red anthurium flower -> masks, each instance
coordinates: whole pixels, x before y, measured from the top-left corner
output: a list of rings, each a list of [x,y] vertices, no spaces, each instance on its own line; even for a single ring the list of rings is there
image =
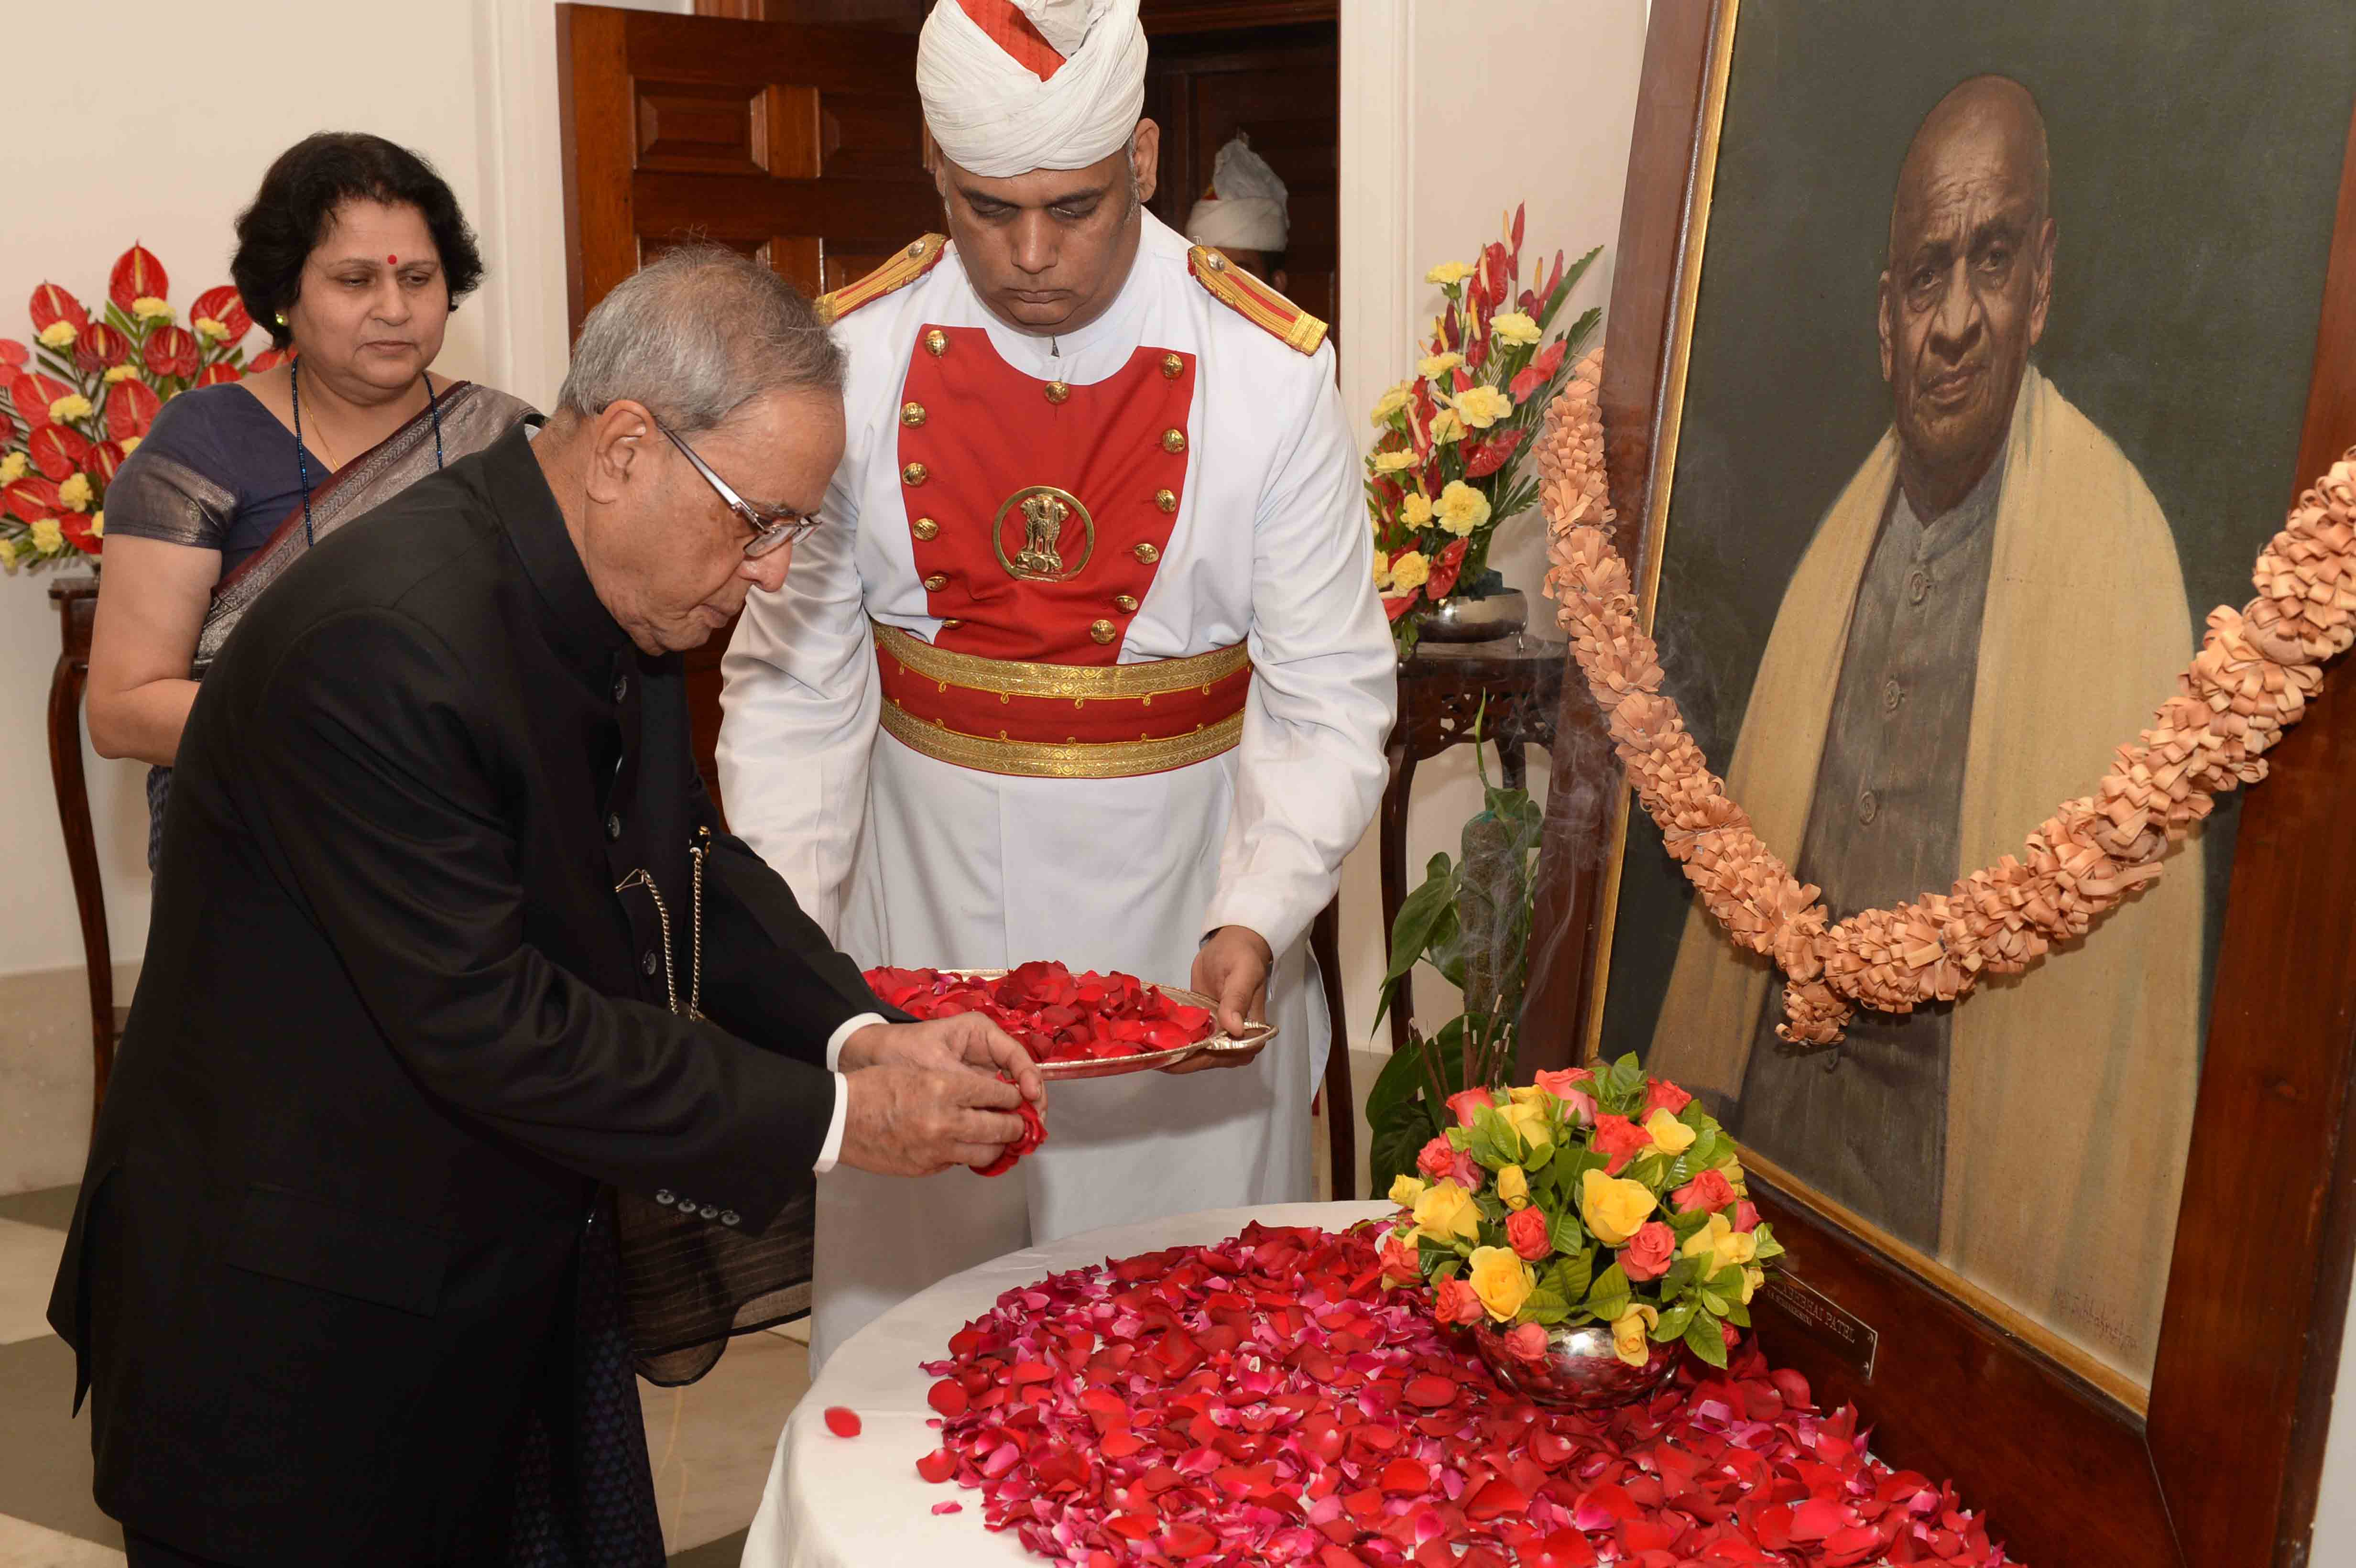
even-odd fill
[[[1462,538],[1453,540],[1432,560],[1424,591],[1436,602],[1447,596],[1456,584],[1461,574],[1468,541]]]
[[[15,370],[22,369],[29,361],[29,351],[24,344],[11,339],[0,339],[0,368]]]
[[[1517,404],[1525,402],[1546,383],[1547,377],[1539,371],[1534,363],[1515,374],[1508,383],[1508,392]]]
[[[143,380],[128,379],[115,385],[108,393],[104,410],[106,432],[117,442],[145,437],[160,409],[161,400],[157,393]]]
[[[201,388],[237,382],[243,378],[239,368],[224,362],[217,362],[204,368],[198,374],[193,385]]]
[[[72,393],[72,389],[55,378],[37,373],[19,373],[9,383],[10,398],[17,412],[28,426],[36,430],[51,422],[51,407]]]
[[[0,505],[19,520],[27,523],[54,515],[63,509],[56,483],[43,476],[29,475],[0,490]]]
[[[231,285],[220,285],[200,294],[189,308],[189,319],[192,326],[206,321],[218,322],[223,329],[221,341],[233,345],[249,334],[253,324],[237,290]]]
[[[55,283],[44,283],[34,291],[30,303],[30,316],[37,335],[61,322],[69,323],[77,333],[91,321],[88,311],[72,294]]]
[[[111,272],[109,296],[117,308],[130,315],[136,300],[143,297],[166,298],[169,291],[168,277],[159,259],[136,242],[117,260]]]
[[[1387,621],[1395,623],[1416,605],[1422,596],[1419,589],[1410,594],[1400,596],[1385,596],[1382,602]]]
[[[1526,433],[1524,430],[1509,430],[1472,444],[1466,452],[1466,475],[1468,479],[1487,476],[1501,468],[1521,443]],[[1515,381],[1519,382],[1522,377],[1517,375]]]
[[[271,347],[255,356],[247,362],[245,368],[247,375],[257,374],[273,368],[292,357],[290,351]]]
[[[79,332],[74,360],[82,371],[91,375],[123,363],[128,358],[132,345],[127,336],[115,327],[102,322],[86,324]]]
[[[102,485],[111,484],[126,454],[120,443],[112,441],[105,441],[91,446],[82,466]]]
[[[186,328],[171,325],[148,337],[145,351],[145,365],[151,372],[160,377],[192,378],[197,372],[199,360],[199,348],[196,339]]]
[[[83,464],[91,451],[91,443],[78,432],[63,425],[47,424],[35,431],[27,444],[27,456],[33,466],[48,478],[61,483]]]
[[[78,550],[84,555],[98,557],[102,554],[102,538],[92,531],[92,518],[87,515],[67,512],[58,518],[63,537]]]

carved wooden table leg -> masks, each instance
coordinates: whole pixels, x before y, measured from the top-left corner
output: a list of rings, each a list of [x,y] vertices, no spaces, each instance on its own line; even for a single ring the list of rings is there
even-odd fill
[[[104,1095],[112,1068],[116,1035],[112,996],[111,951],[101,877],[81,753],[80,707],[87,683],[89,649],[98,590],[92,579],[71,579],[52,583],[48,595],[60,611],[61,651],[54,669],[48,712],[49,752],[53,782],[84,945],[91,1017],[93,1061],[93,1120]]]

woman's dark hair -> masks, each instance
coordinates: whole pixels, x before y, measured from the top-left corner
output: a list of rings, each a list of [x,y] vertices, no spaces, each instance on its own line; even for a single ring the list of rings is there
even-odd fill
[[[297,299],[303,268],[313,251],[323,241],[339,207],[352,199],[412,207],[422,214],[437,250],[452,308],[479,283],[483,269],[475,239],[449,187],[425,160],[384,138],[363,133],[317,133],[283,153],[266,173],[253,202],[236,220],[237,245],[230,275],[249,314],[281,349],[291,343],[291,333],[275,319]]]

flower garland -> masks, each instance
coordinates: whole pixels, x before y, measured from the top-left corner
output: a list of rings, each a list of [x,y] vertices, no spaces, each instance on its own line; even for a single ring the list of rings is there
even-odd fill
[[[2160,874],[2163,856],[2211,810],[2214,795],[2265,777],[2265,753],[2299,718],[2322,679],[2321,666],[2356,642],[2356,449],[2351,449],[2291,508],[2286,527],[2259,552],[2253,577],[2258,594],[2239,612],[2222,605],[2210,613],[2204,644],[2139,738],[2116,749],[2116,761],[2092,795],[2067,801],[2028,837],[2023,852],[1956,880],[1948,891],[1831,923],[1815,887],[1804,884],[1760,838],[1685,728],[1676,702],[1663,693],[1657,645],[1638,624],[1636,597],[1627,565],[1611,544],[1600,404],[1601,351],[1585,357],[1555,401],[1535,453],[1550,539],[1547,589],[1631,784],[1705,905],[1741,948],[1771,957],[1786,978],[1783,1040],[1805,1046],[1836,1043],[1856,1006],[1892,1014],[1967,995],[1983,976],[2020,973],[2057,943],[2081,936],[2122,900]]]

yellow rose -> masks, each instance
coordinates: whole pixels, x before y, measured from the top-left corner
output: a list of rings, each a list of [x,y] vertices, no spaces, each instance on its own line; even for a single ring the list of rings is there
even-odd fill
[[[1418,1178],[1401,1174],[1396,1177],[1388,1193],[1389,1200],[1404,1208],[1412,1208],[1424,1194],[1426,1184]]]
[[[1427,357],[1419,362],[1419,371],[1424,378],[1436,379],[1464,363],[1462,353],[1448,351]]]
[[[55,553],[64,548],[64,539],[59,523],[53,517],[35,520],[30,526],[30,537],[33,549],[37,552],[44,555]]]
[[[1492,317],[1492,330],[1499,340],[1508,345],[1522,346],[1538,342],[1542,331],[1532,317],[1523,312],[1504,312]]]
[[[1453,406],[1464,423],[1472,428],[1483,429],[1512,414],[1515,406],[1512,398],[1505,390],[1494,387],[1474,386],[1455,396]]]
[[[1431,426],[1431,434],[1436,444],[1461,442],[1464,435],[1465,428],[1462,420],[1452,408],[1443,408],[1435,414]]]
[[[123,438],[117,443],[126,456],[137,450],[145,437],[133,436]]]
[[[1442,1180],[1427,1189],[1411,1205],[1419,1233],[1447,1246],[1461,1242],[1477,1238],[1480,1214],[1470,1192],[1451,1180]]]
[[[1460,283],[1471,275],[1474,269],[1470,263],[1456,261],[1439,263],[1427,272],[1426,283],[1445,287]]]
[[[1746,1306],[1751,1303],[1756,1291],[1764,1282],[1764,1270],[1754,1264],[1745,1266],[1742,1275],[1740,1301]]]
[[[1731,1264],[1750,1265],[1755,1254],[1756,1243],[1753,1233],[1736,1231],[1722,1213],[1712,1213],[1706,1227],[1687,1239],[1681,1250],[1683,1254],[1701,1261],[1704,1275],[1713,1275]]]
[[[1396,557],[1391,563],[1391,573],[1394,584],[1398,593],[1409,592],[1426,583],[1430,573],[1430,563],[1419,551],[1409,549]]]
[[[1408,400],[1406,383],[1401,383],[1387,389],[1378,400],[1372,411],[1370,422],[1378,428],[1388,425],[1398,412],[1405,408]]]
[[[1513,1101],[1496,1109],[1498,1114],[1521,1137],[1531,1149],[1551,1145],[1552,1138],[1544,1106],[1533,1102]]]
[[[72,393],[54,400],[49,407],[50,422],[57,423],[87,418],[91,413],[91,405],[87,398],[78,393]]]
[[[133,305],[133,315],[141,321],[152,320],[168,322],[173,316],[173,309],[165,300],[152,296],[142,296],[135,299]]]
[[[1410,449],[1376,453],[1371,460],[1374,470],[1379,474],[1396,474],[1416,466],[1419,461],[1417,454]]]
[[[1435,513],[1434,505],[1430,498],[1419,491],[1406,495],[1401,507],[1401,519],[1409,527],[1419,528],[1427,527],[1432,522]]]
[[[70,322],[60,320],[41,330],[37,339],[43,346],[55,349],[60,349],[71,347],[78,339],[78,331]]]
[[[111,386],[136,378],[140,372],[136,366],[128,363],[109,368],[104,373],[102,378],[104,384]]]
[[[1615,1355],[1626,1364],[1640,1368],[1646,1364],[1650,1352],[1648,1337],[1651,1328],[1658,1323],[1658,1314],[1655,1308],[1641,1305],[1634,1305],[1612,1325]]]
[[[1472,1252],[1466,1278],[1490,1317],[1501,1322],[1510,1320],[1519,1310],[1535,1287],[1535,1276],[1528,1264],[1508,1247],[1478,1247]]]
[[[27,470],[27,461],[24,453],[13,452],[0,457],[0,485],[11,484],[23,477]]]
[[[1743,1170],[1736,1157],[1730,1156],[1715,1167],[1728,1182],[1730,1188],[1737,1195],[1747,1197],[1748,1191]]]
[[[1492,514],[1491,504],[1481,492],[1462,480],[1453,480],[1445,486],[1434,508],[1439,522],[1446,531],[1460,538],[1465,537],[1488,521]]]
[[[198,335],[209,341],[217,342],[228,337],[228,329],[223,323],[209,317],[198,317],[190,324]]]
[[[1590,1168],[1583,1173],[1580,1209],[1588,1227],[1606,1246],[1620,1246],[1644,1224],[1657,1204],[1655,1195],[1639,1181],[1608,1177],[1600,1169]]]
[[[77,512],[88,510],[92,496],[92,488],[87,475],[76,471],[59,485],[59,502]]]
[[[1509,1165],[1499,1170],[1495,1178],[1494,1189],[1498,1197],[1512,1210],[1517,1211],[1527,1207],[1530,1201],[1526,1175],[1520,1165]]]
[[[1644,1122],[1644,1130],[1650,1134],[1655,1147],[1673,1157],[1685,1152],[1696,1141],[1697,1134],[1664,1107],[1655,1109]]]

